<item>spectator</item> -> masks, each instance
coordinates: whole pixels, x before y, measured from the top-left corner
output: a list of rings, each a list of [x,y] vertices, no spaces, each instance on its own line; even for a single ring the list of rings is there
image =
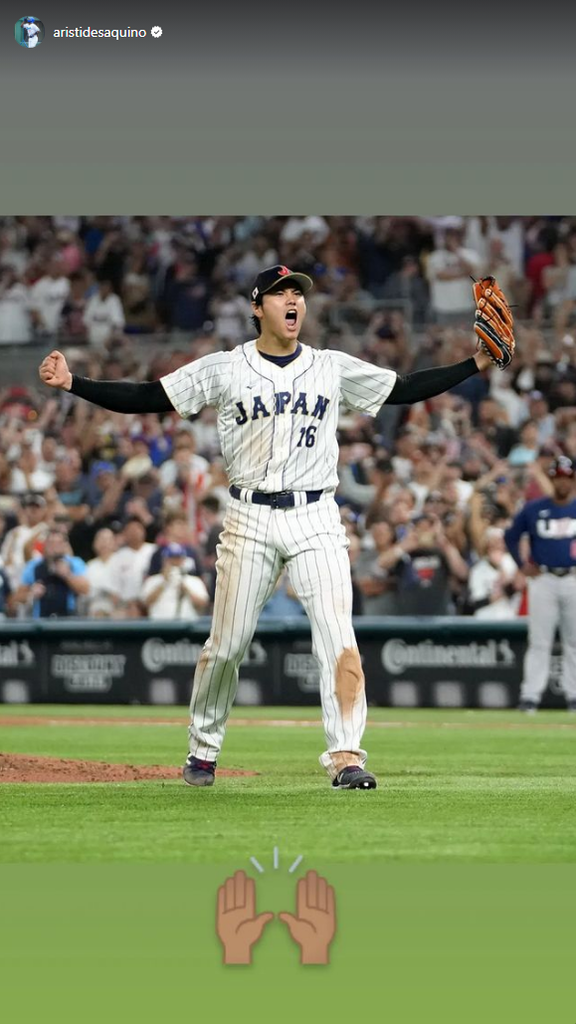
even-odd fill
[[[35,449],[38,454],[38,461],[37,468],[55,479],[57,463],[60,452],[59,438],[57,433],[51,431],[47,431],[39,436],[39,446],[35,444]]]
[[[126,333],[139,334],[153,331],[156,326],[156,316],[152,296],[152,276],[150,272],[152,264],[148,259],[145,243],[135,243],[129,256],[122,283],[122,289],[121,293],[126,323],[125,329]]]
[[[504,241],[499,237],[494,237],[490,240],[485,268],[487,274],[494,276],[507,297],[511,305],[518,306],[519,302],[524,300],[524,295],[522,271],[517,268],[506,253]]]
[[[190,431],[194,437],[196,453],[211,463],[220,455],[220,445],[217,430],[217,422],[218,412],[215,407],[207,406],[202,409],[198,415],[190,424]]]
[[[167,286],[165,296],[166,322],[172,333],[176,336],[181,332],[192,333],[202,331],[207,319],[210,294],[208,281],[199,274],[198,260],[190,253],[183,255],[181,261],[175,265],[173,278]]]
[[[540,319],[542,304],[546,294],[546,286],[544,278],[544,273],[546,268],[554,265],[554,251],[558,237],[556,227],[549,225],[543,225],[539,231],[531,253],[527,260],[525,272],[526,276],[528,297],[527,306],[527,314]]]
[[[2,272],[0,279],[0,344],[16,344],[29,342],[32,337],[32,325],[30,311],[30,290],[19,278],[17,273],[8,266]]]
[[[89,585],[86,575],[86,567],[84,561],[71,554],[67,537],[61,530],[50,530],[45,539],[43,556],[27,562],[22,572],[21,583],[14,595],[15,603],[30,606],[32,618],[69,617],[77,614],[78,596],[88,595]]]
[[[43,495],[30,494],[21,495],[18,513],[18,523],[5,534],[0,551],[0,559],[8,577],[12,590],[16,589],[21,581],[21,574],[25,564],[41,546],[48,530],[47,521],[47,503]]]
[[[88,511],[86,491],[86,482],[81,471],[81,460],[79,454],[73,450],[67,455],[61,455],[56,463],[55,472],[53,481],[58,498],[61,504],[67,508],[85,506],[85,511]]]
[[[166,498],[171,505],[185,510],[190,523],[196,532],[199,526],[197,504],[204,495],[208,487],[210,466],[207,460],[196,454],[194,436],[185,428],[176,432],[172,458],[163,463],[159,470],[159,479]]]
[[[121,300],[113,291],[112,281],[106,279],[100,279],[98,286],[98,290],[87,302],[84,314],[84,321],[89,344],[98,350],[109,349],[113,343],[121,341],[125,324],[125,319]]]
[[[159,471],[161,484],[164,489],[168,489],[174,486],[183,490],[191,486],[195,490],[202,490],[210,467],[208,461],[196,453],[196,445],[194,435],[191,430],[184,426],[174,433],[172,457],[162,464]]]
[[[141,599],[143,583],[146,576],[155,545],[145,540],[146,532],[145,527],[140,518],[133,516],[126,521],[123,528],[120,547],[109,559],[108,566],[110,577],[110,588],[118,602],[119,617],[138,618],[142,613]]]
[[[73,343],[84,343],[87,338],[86,326],[84,318],[87,304],[87,293],[89,285],[89,278],[85,270],[78,270],[69,275],[69,291],[62,308],[60,326],[62,335],[69,341]]]
[[[576,297],[576,255],[574,251],[574,246],[563,240],[558,242],[554,250],[554,264],[544,267],[542,274],[542,278],[545,290],[544,308],[546,312],[553,320],[559,332],[565,331]]]
[[[512,430],[516,431],[521,424],[526,418],[526,407],[523,398],[513,387],[513,373],[511,369],[500,370],[495,369],[490,378],[490,398],[494,399],[504,411],[506,416],[506,422]]]
[[[360,550],[353,564],[353,578],[362,596],[362,613],[366,615],[396,615],[398,610],[396,599],[396,580],[393,570],[383,567],[381,563],[382,554],[388,560],[388,554],[395,544],[396,540],[394,528],[382,514],[370,524],[370,545]]]
[[[489,396],[483,399],[478,406],[478,427],[484,438],[488,440],[494,449],[498,458],[505,458],[509,453],[517,438],[517,433],[509,424],[505,408],[494,398]]]
[[[12,468],[6,456],[0,450],[0,514],[13,511],[17,504],[17,498],[13,496],[10,490],[10,484],[12,477]]]
[[[472,250],[463,247],[461,230],[457,228],[450,228],[445,231],[444,245],[430,254],[426,266],[426,273],[430,286],[432,311],[438,323],[449,325],[471,324],[475,306],[471,277],[478,278],[482,271],[482,262],[478,254]]]
[[[33,287],[31,293],[31,303],[33,320],[40,335],[45,336],[55,336],[59,330],[62,311],[70,290],[70,283],[64,272],[62,264],[58,259],[52,258],[49,263],[47,273],[39,279]]]
[[[550,412],[549,403],[545,395],[540,391],[536,390],[529,393],[528,398],[528,407],[529,419],[534,421],[537,427],[538,443],[539,447],[553,441],[556,434],[556,422],[553,414]]]
[[[193,543],[193,533],[186,514],[183,510],[178,509],[167,511],[164,528],[156,538],[156,547],[152,555],[148,570],[148,575],[156,575],[162,571],[164,555],[164,550],[167,546],[176,545],[184,550],[186,558],[185,567],[186,571],[195,575],[202,575],[203,567],[199,551]]]
[[[415,326],[422,327],[428,321],[429,299],[429,292],[426,282],[421,275],[419,263],[413,255],[408,255],[403,258],[400,269],[391,273],[385,282],[382,289],[382,297],[385,301],[401,303],[410,322]]]
[[[110,575],[110,561],[117,549],[117,538],[113,531],[107,528],[102,528],[96,532],[93,543],[93,549],[95,556],[86,563],[86,575],[89,585],[89,594],[86,611],[89,617],[112,619],[118,603],[117,597],[113,590]]]
[[[518,444],[514,445],[508,454],[508,461],[510,466],[517,466],[522,467],[528,465],[537,457],[539,448],[539,425],[537,421],[533,419],[529,419],[522,426],[519,433],[519,440]]]
[[[222,529],[223,515],[223,511],[221,503],[218,497],[211,492],[199,502],[199,508],[201,528],[200,530],[199,539],[203,547],[204,552],[209,555],[214,554]]]
[[[14,606],[12,588],[7,574],[4,568],[0,566],[0,621],[13,615],[14,611]]]
[[[92,509],[92,517],[97,522],[101,521],[103,526],[106,520],[108,525],[118,519],[121,512],[121,500],[126,482],[122,477],[113,463],[106,460],[98,460],[92,465],[89,479],[87,483],[87,501]]]
[[[241,291],[246,292],[262,270],[278,264],[278,254],[275,248],[271,246],[269,240],[265,234],[256,234],[250,240],[250,244],[246,244],[240,256],[232,262],[232,271],[238,287]]]
[[[33,439],[23,439],[20,455],[16,464],[12,469],[10,485],[11,492],[15,494],[23,494],[31,491],[41,493],[51,486],[55,476],[38,466],[39,461],[33,447]]]
[[[468,578],[468,568],[462,556],[448,540],[440,520],[429,514],[423,514],[414,518],[411,528],[407,530],[401,542],[391,550],[389,558],[381,557],[380,564],[382,568],[394,569],[397,579],[397,607],[399,615],[446,615],[454,612],[452,585],[463,584]]]
[[[250,334],[249,328],[251,312],[250,303],[244,295],[238,294],[233,280],[227,280],[222,283],[218,294],[212,299],[210,308],[214,319],[215,330],[219,338],[226,348],[230,348],[247,340]]]
[[[150,619],[183,620],[192,621],[198,618],[207,608],[209,601],[209,596],[204,583],[201,578],[185,567],[188,559],[186,550],[182,545],[171,543],[162,550],[162,572],[147,577],[142,587],[142,600]]]
[[[326,241],[329,233],[329,228],[325,218],[320,216],[309,215],[307,216],[291,216],[286,222],[280,234],[280,239],[281,243],[287,244],[301,243],[303,239],[308,239],[312,246],[318,245]]]
[[[511,555],[507,552],[503,529],[491,527],[487,530],[485,535],[484,556],[472,566],[469,575],[467,605],[469,612],[476,618],[490,620],[510,619],[517,617],[525,581]]]
[[[211,459],[209,470],[209,474],[204,487],[204,494],[213,496],[218,500],[222,509],[226,507],[230,498],[229,489],[229,481],[226,473],[224,459],[221,457]],[[197,518],[197,528],[201,529],[201,524]]]

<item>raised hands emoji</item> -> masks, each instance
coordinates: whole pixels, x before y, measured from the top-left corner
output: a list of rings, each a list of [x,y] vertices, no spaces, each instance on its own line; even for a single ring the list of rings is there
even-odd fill
[[[244,871],[238,870],[219,887],[217,899],[216,922],[216,930],[224,949],[224,964],[250,964],[252,947],[260,938],[266,924],[273,919],[274,914],[269,912],[256,915],[255,881],[246,875]]]
[[[278,914],[279,919],[287,925],[293,939],[300,947],[301,952],[300,963],[305,964],[327,964],[329,960],[329,948],[336,929],[335,897],[333,887],[324,879],[312,870],[307,872],[306,876],[298,881],[296,899],[296,915],[286,912]]]

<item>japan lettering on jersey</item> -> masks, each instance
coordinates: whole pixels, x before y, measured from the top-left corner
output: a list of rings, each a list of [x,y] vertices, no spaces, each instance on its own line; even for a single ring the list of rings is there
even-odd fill
[[[161,378],[162,385],[178,413],[185,418],[210,405],[218,408],[218,432],[229,481],[239,487],[266,491],[334,489],[338,483],[337,466],[338,456],[337,431],[340,405],[375,416],[388,397],[396,380],[397,373],[334,350],[318,350],[302,345],[299,356],[283,368],[260,356],[255,340],[228,352],[204,356]]]

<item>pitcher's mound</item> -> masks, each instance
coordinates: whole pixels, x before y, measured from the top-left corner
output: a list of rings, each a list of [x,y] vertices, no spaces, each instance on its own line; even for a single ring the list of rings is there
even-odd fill
[[[182,781],[181,768],[161,765],[145,765],[113,764],[101,762],[45,757],[33,757],[26,755],[0,753],[0,783],[121,783],[160,779]],[[254,776],[259,773],[232,769],[218,769],[218,777]]]

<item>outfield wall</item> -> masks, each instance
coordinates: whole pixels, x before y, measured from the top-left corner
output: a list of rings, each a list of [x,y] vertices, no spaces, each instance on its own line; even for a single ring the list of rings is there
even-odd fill
[[[208,617],[193,624],[80,620],[9,621],[0,622],[0,703],[49,703],[188,704],[194,667],[211,625]],[[401,707],[450,707],[505,708],[517,705],[526,640],[526,620],[488,624],[460,618],[363,618],[355,623],[366,679],[368,702],[373,705]],[[242,665],[237,703],[243,705],[316,705],[319,701],[318,670],[311,649],[308,621],[269,621],[259,626]],[[562,657],[560,644],[553,651],[550,682],[543,706],[565,707],[559,683]]]

